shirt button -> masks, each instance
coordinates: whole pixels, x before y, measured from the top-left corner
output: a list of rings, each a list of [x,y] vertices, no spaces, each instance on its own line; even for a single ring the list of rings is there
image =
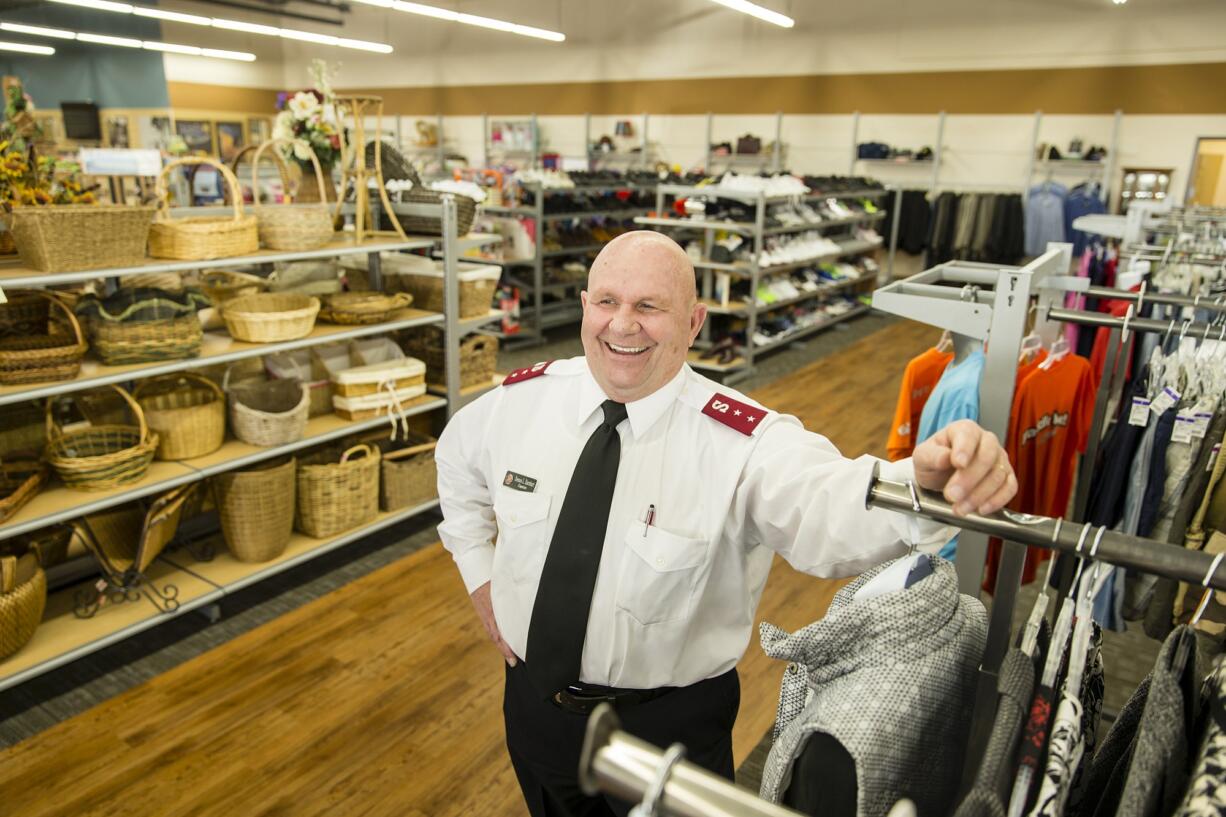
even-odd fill
[[[517,522],[518,520],[518,514],[513,512],[510,516],[510,520],[513,522]]]
[[[656,563],[659,566],[663,566],[665,561],[661,558],[657,558]]]

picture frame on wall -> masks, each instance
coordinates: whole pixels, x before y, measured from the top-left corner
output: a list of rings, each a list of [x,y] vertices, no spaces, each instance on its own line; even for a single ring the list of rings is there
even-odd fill
[[[271,121],[266,118],[253,117],[248,119],[248,144],[257,145],[261,144],[269,139],[271,135]]]
[[[136,135],[138,140],[135,146],[146,149],[169,150],[174,134],[170,116],[164,115],[140,115],[136,117]]]
[[[205,120],[194,120],[176,119],[174,125],[175,133],[183,140],[188,154],[202,155],[210,155],[214,153],[214,143],[212,122]]]
[[[114,148],[132,148],[129,118],[125,115],[109,115],[104,118],[104,132],[107,146]]]
[[[217,121],[216,126],[217,153],[222,160],[228,162],[236,155],[246,143],[242,121]]]

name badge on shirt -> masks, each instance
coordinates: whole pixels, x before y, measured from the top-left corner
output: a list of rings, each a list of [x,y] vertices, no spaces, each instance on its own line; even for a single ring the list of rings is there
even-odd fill
[[[528,477],[508,470],[504,478],[503,485],[513,490],[530,493],[535,491],[538,480],[534,478]]]

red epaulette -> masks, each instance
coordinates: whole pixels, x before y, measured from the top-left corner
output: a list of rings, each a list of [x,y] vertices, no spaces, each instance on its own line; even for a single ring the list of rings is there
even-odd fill
[[[751,436],[768,412],[764,410],[718,393],[715,393],[702,410],[702,413],[723,424],[747,436]]]
[[[544,375],[547,369],[554,361],[546,361],[535,364],[530,367],[515,370],[508,374],[502,383],[503,386],[507,386],[512,385]]]

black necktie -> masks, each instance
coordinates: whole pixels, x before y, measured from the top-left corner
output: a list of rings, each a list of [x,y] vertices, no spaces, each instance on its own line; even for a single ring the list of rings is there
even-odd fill
[[[579,680],[581,660],[593,592],[601,556],[620,459],[620,441],[616,426],[628,416],[625,405],[607,399],[602,405],[604,421],[591,435],[579,457],[570,481],[544,565],[531,617],[527,643],[526,667],[534,684],[543,696],[548,697]]]

